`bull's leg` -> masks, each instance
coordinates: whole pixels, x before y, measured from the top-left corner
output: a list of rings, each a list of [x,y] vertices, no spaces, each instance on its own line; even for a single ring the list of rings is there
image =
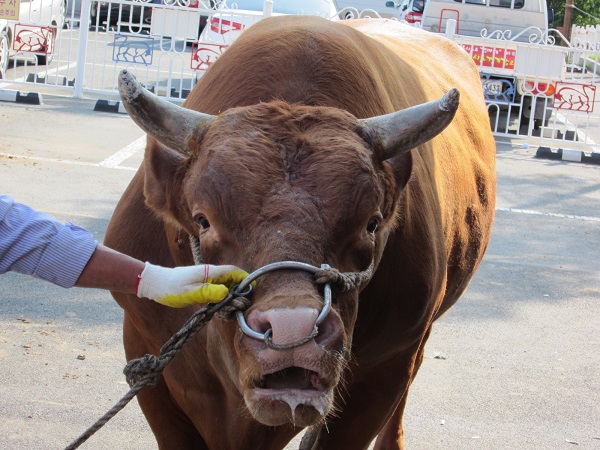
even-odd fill
[[[405,395],[398,405],[394,413],[378,436],[374,448],[376,450],[404,450],[404,436],[402,424],[402,420],[407,397],[407,395]]]
[[[154,434],[160,449],[197,450],[209,449],[187,416],[182,413],[172,400],[162,376],[155,387],[145,387],[138,393],[137,398],[142,411]],[[128,359],[149,353],[144,347],[142,339],[133,325],[126,317],[124,323],[124,340],[127,344],[126,348]]]
[[[406,392],[411,378],[412,364],[413,357],[408,357],[401,360],[396,359],[367,373],[365,371],[348,376],[351,381],[347,387],[339,406],[341,410],[338,417],[332,419],[323,426],[315,440],[311,450],[365,450],[381,430],[383,426],[393,414]]]
[[[402,422],[404,411],[408,396],[407,391],[399,403],[394,413],[378,436],[374,450],[404,450],[404,436]],[[416,358],[411,376],[411,385],[422,363],[424,356],[424,351],[425,343],[429,336],[431,328],[430,328],[423,339]]]
[[[189,419],[178,409],[170,399],[169,393],[162,378],[154,388],[144,388],[137,396],[140,406],[154,434],[160,449],[202,450],[208,448]]]
[[[375,437],[381,432],[382,436],[376,443],[376,450],[400,450],[404,449],[401,423],[409,387],[423,358],[423,347],[429,333],[427,332],[423,340],[398,357],[367,372],[361,372],[359,368],[354,375],[350,375],[345,404],[340,405],[342,411],[339,416],[322,427],[312,446],[312,450],[336,450],[342,448],[346,450],[366,450]]]

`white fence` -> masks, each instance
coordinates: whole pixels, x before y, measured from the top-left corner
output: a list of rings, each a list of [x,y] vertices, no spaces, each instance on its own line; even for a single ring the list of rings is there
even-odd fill
[[[271,13],[268,1],[264,11],[243,15],[235,10],[211,9],[210,1],[184,0],[118,0],[103,2],[82,0],[80,11],[75,2],[66,4],[64,26],[53,27],[30,18],[29,25],[14,24],[26,29],[45,45],[31,46],[32,39],[16,39],[15,32],[11,37],[10,64],[0,83],[0,89],[20,89],[39,92],[56,91],[77,97],[89,97],[111,102],[118,101],[117,78],[121,69],[129,69],[149,90],[177,102],[184,99],[204,72],[242,30]],[[540,30],[528,30],[530,42],[521,42],[523,36],[512,37],[503,33],[477,38],[448,34],[470,54],[480,69],[483,88],[490,114],[490,122],[495,135],[547,141],[550,147],[576,148],[600,154],[600,146],[592,136],[600,136],[600,103],[599,27],[580,29],[574,26],[572,44],[560,46],[554,42],[567,42],[557,31],[542,35]]]
[[[519,137],[549,142],[548,146],[554,146],[596,153],[600,152],[600,146],[597,140],[600,135],[600,65],[598,59],[600,52],[595,42],[588,39],[591,33],[585,34],[586,39],[581,39],[582,33],[578,34],[577,45],[560,46],[555,43],[567,40],[556,30],[545,33],[538,29],[528,29],[516,36],[497,32],[485,37],[471,37],[455,35],[450,31],[446,36],[461,45],[472,57],[479,69],[493,132],[496,136]]]
[[[571,40],[571,45],[576,48],[600,52],[600,25],[581,27],[575,25],[572,27]]]
[[[271,14],[269,9],[251,14],[241,14],[233,10],[214,10],[207,4],[193,0],[167,0],[158,4],[150,0],[118,0],[107,2],[83,0],[80,11],[76,10],[74,3],[67,9],[63,27],[53,28],[48,24],[36,22],[16,26],[26,27],[31,34],[48,33],[41,40],[53,43],[34,47],[26,45],[13,34],[10,38],[10,63],[0,82],[0,89],[26,85],[26,89],[41,91],[59,90],[77,97],[89,97],[110,100],[118,100],[117,78],[120,71],[125,68],[134,73],[139,81],[156,93],[176,101],[184,99],[202,74],[227,46],[233,36],[240,33],[242,29]],[[201,36],[203,42],[199,42],[199,33],[205,29],[211,32]],[[39,57],[47,54],[47,64],[42,64]]]

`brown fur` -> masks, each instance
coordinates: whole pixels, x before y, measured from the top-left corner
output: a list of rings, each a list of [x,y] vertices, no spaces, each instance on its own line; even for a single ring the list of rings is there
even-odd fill
[[[443,38],[390,21],[364,20],[336,23],[309,17],[285,17],[265,20],[246,31],[208,71],[187,99],[185,107],[220,116],[195,145],[196,156],[187,159],[149,138],[145,161],[118,205],[105,240],[109,246],[152,263],[170,266],[193,263],[186,234],[200,234],[203,259],[212,264],[236,264],[249,272],[273,261],[296,260],[316,265],[325,262],[342,271],[364,271],[374,258],[376,272],[360,293],[335,294],[334,309],[344,326],[345,357],[351,356],[347,366],[339,362],[339,351],[326,357],[327,372],[338,386],[335,413],[327,417],[327,427],[313,427],[311,449],[364,449],[379,433],[378,448],[403,449],[402,416],[410,383],[416,374],[433,321],[458,300],[479,264],[489,241],[495,206],[495,150],[476,68],[462,50]],[[271,427],[258,423],[249,413],[242,397],[245,382],[260,376],[260,368],[234,322],[215,319],[167,367],[156,390],[144,389],[138,399],[162,449],[280,449],[302,428],[289,425]],[[461,103],[453,123],[434,140],[385,162],[378,162],[369,135],[356,120],[388,113],[442,97],[453,86],[461,91]],[[114,294],[125,311],[124,336],[127,359],[158,352],[161,345],[182,326],[194,309],[174,310],[129,296]],[[295,302],[320,309],[320,298],[307,273],[279,272],[261,278],[253,297],[253,307],[263,310]],[[201,232],[192,217],[200,211],[212,225]],[[375,238],[364,230],[373,217],[382,218]]]

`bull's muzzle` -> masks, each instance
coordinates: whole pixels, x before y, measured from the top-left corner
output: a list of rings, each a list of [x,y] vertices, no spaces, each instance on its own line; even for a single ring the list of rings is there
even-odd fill
[[[323,307],[318,316],[312,331],[309,335],[294,342],[283,344],[275,344],[272,339],[273,332],[272,327],[263,333],[258,332],[252,329],[247,323],[243,312],[238,310],[236,314],[242,332],[253,339],[264,341],[267,346],[273,349],[280,350],[285,350],[301,346],[313,339],[318,335],[318,327],[327,316],[331,309],[331,290],[330,283],[324,284],[324,302]],[[293,261],[283,261],[266,265],[253,272],[243,281],[239,284],[235,290],[237,294],[245,296],[249,295],[252,289],[252,282],[261,276],[269,272],[277,270],[303,270],[314,274],[323,269],[329,269],[328,264],[323,264],[321,268],[305,263]]]

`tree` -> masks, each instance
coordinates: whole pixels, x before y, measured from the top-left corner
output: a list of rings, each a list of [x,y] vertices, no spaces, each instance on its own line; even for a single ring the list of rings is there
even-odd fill
[[[580,26],[593,25],[600,24],[600,2],[597,0],[575,0],[575,7],[572,12],[572,24]],[[554,10],[554,27],[562,26],[564,21],[565,9],[565,0],[547,0],[547,7]]]

